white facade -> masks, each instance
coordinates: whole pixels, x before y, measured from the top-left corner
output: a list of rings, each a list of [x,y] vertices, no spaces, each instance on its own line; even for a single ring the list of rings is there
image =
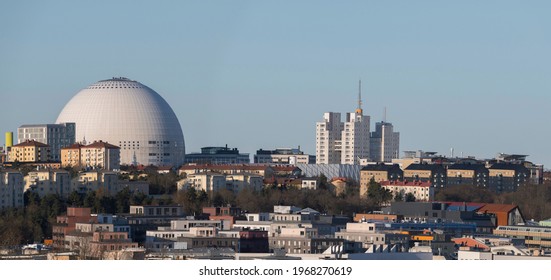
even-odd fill
[[[5,171],[7,172],[0,172],[0,209],[10,208],[15,207],[24,207],[24,184],[23,175],[19,172]]]
[[[341,164],[359,164],[360,159],[366,158],[370,158],[370,116],[363,116],[361,109],[359,109],[354,113],[347,113],[346,120],[344,124],[344,129],[341,133]]]
[[[33,171],[29,172],[27,176],[24,177],[25,185],[24,189],[25,191],[29,190],[37,194],[41,197],[50,194],[56,194],[66,199],[71,191],[71,179],[70,175],[67,171],[63,170],[59,170],[55,171],[51,170],[45,170],[43,171]]]
[[[316,164],[358,164],[361,159],[370,157],[370,116],[364,116],[361,109],[357,109],[356,112],[346,114],[346,121],[342,122],[340,113],[329,112],[324,114],[324,121],[316,123]]]
[[[316,164],[331,164],[340,163],[341,157],[341,135],[344,125],[341,120],[341,114],[339,113],[329,112],[324,114],[324,121],[316,123]]]
[[[203,190],[206,192],[216,192],[225,189],[231,190],[237,193],[247,188],[256,191],[261,191],[263,187],[263,177],[258,175],[245,173],[227,174],[222,174],[214,172],[202,172],[200,173],[190,174],[184,179],[177,182],[177,186],[178,190],[183,190],[192,187],[198,190]]]
[[[95,83],[82,90],[69,101],[61,112],[56,122],[59,123],[72,122],[76,123],[76,141],[97,141],[101,140],[120,147],[121,164],[136,164],[164,166],[181,164],[185,153],[184,138],[179,121],[170,106],[160,95],[150,88],[138,82],[123,78],[115,78]]]
[[[69,146],[75,143],[75,123],[61,123],[59,124],[47,124],[27,125],[23,125],[18,128],[18,143],[22,143],[28,140],[34,140],[41,143],[47,144],[51,148],[50,155],[52,161],[61,161],[61,157],[60,154],[61,148]]]
[[[191,187],[197,190],[203,190],[206,192],[216,192],[222,189],[226,188],[226,182],[225,175],[217,173],[211,172],[205,172],[201,173],[198,173],[187,175],[187,178],[180,180],[177,184],[178,190],[182,190],[187,189]]]
[[[382,122],[377,122],[376,125],[375,131],[371,133],[370,150],[371,160],[379,162],[392,162],[392,159],[399,159],[399,132],[394,132],[392,123]]]

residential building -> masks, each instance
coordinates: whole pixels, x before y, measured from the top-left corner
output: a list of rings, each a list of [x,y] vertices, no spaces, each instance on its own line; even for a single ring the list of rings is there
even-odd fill
[[[330,180],[330,187],[331,185],[336,196],[342,195],[346,194],[346,190],[347,186],[353,187],[352,186],[348,184],[348,179],[343,177],[335,177]]]
[[[265,178],[270,177],[274,175],[274,171],[273,167],[268,165],[262,164],[188,164],[180,167],[179,172],[179,176],[188,176],[191,174],[202,172],[215,172],[227,175],[228,174],[251,173]]]
[[[443,165],[439,164],[426,164],[410,164],[404,171],[403,175],[403,179],[409,181],[413,181],[430,182],[433,187],[441,188],[446,186],[447,182],[446,176],[447,172]]]
[[[133,240],[142,245],[146,242],[146,232],[150,230],[156,230],[160,227],[167,227],[171,226],[171,221],[181,219],[185,219],[186,215],[181,205],[131,205],[130,208],[129,214],[119,215],[127,220],[130,226],[130,236],[132,236]]]
[[[529,181],[530,172],[525,166],[521,164],[507,163],[495,163],[488,168],[489,172],[489,188],[493,191],[498,193],[505,192],[513,192],[517,190],[520,186]]]
[[[534,248],[551,248],[551,227],[532,226],[520,225],[515,226],[511,225],[500,225],[494,230],[494,234],[500,236],[512,238],[520,238],[524,239],[526,246]]]
[[[76,223],[88,223],[93,222],[97,223],[97,217],[91,215],[91,208],[72,207],[68,207],[66,215],[57,216],[56,223],[52,225],[52,229],[53,247],[57,249],[69,249],[69,243],[66,242],[65,237],[68,234],[74,231],[76,227]]]
[[[71,185],[71,177],[68,171],[64,170],[41,170],[37,171],[33,171],[29,172],[27,176],[24,177],[25,183],[25,191],[29,190],[30,191],[37,194],[41,197],[50,194],[56,194],[63,198],[67,198],[72,190]]]
[[[18,171],[0,171],[0,210],[11,208],[19,208],[24,206],[24,184],[23,175]]]
[[[201,153],[196,153],[186,154],[184,158],[184,163],[209,164],[245,164],[250,163],[250,159],[249,154],[241,154],[237,148],[228,148],[227,145],[224,147],[205,147],[201,148]]]
[[[28,140],[12,146],[8,154],[8,162],[32,163],[49,162],[52,160],[50,152],[50,147],[46,144],[32,140]]]
[[[370,156],[371,160],[381,162],[390,162],[394,159],[399,159],[399,132],[395,132],[392,124],[385,121],[381,122],[377,122],[375,126],[375,131],[371,132],[370,143]]]
[[[341,164],[342,139],[341,139],[344,126],[341,120],[341,114],[339,113],[329,112],[324,114],[322,122],[316,123],[316,164]]]
[[[489,172],[487,168],[482,164],[456,163],[457,164],[450,165],[447,169],[447,186],[458,185],[468,185],[475,186],[481,188],[487,188],[489,185]]]
[[[239,253],[269,253],[269,245],[268,232],[260,230],[239,230]]]
[[[422,163],[432,163],[440,156],[437,156],[437,152],[434,152],[418,150],[416,151],[403,151],[404,155],[402,158],[398,159],[392,159],[392,163],[398,164],[402,170],[405,170],[410,164],[417,163],[417,164]]]
[[[75,143],[76,127],[75,123],[61,123],[59,124],[47,124],[27,125],[23,125],[18,128],[18,143],[20,144],[29,141],[36,141],[48,145],[50,148],[50,160],[58,162],[62,160],[60,154],[61,148],[69,146]]]
[[[113,195],[117,193],[119,189],[118,186],[118,174],[114,172],[108,171],[91,171],[87,172],[82,172],[78,174],[78,177],[73,179],[71,183],[71,189],[80,193],[84,194],[90,191],[96,191],[101,188],[105,193],[109,195]]]
[[[525,220],[518,206],[513,204],[484,204],[480,207],[476,211],[481,214],[490,214],[495,216],[495,226],[499,226],[516,225],[525,224]]]
[[[95,231],[92,235],[92,239],[89,245],[90,253],[90,257],[95,259],[99,259],[103,258],[104,254],[108,254],[109,252],[116,251],[124,250],[130,248],[138,248],[138,243],[131,240],[128,236],[127,232],[96,231]]]
[[[457,237],[467,234],[482,233],[491,233],[496,225],[494,216],[487,213],[480,213],[477,211],[483,204],[452,203],[436,202],[392,202],[390,207],[383,207],[382,212],[398,215],[403,215],[402,228],[409,228],[413,230],[434,229],[440,229]],[[396,222],[396,227],[400,227],[400,222]],[[406,226],[405,222],[411,223]],[[418,227],[415,223],[421,224]]]
[[[262,190],[263,186],[263,178],[259,175],[248,173],[242,173],[222,174],[215,172],[201,172],[187,175],[187,178],[178,181],[177,185],[178,189],[187,189],[191,187],[195,188],[197,190],[202,190],[209,193],[219,191],[223,189],[227,189],[237,193],[246,188],[256,191]]]
[[[392,244],[399,244],[407,250],[410,239],[409,234],[403,234],[397,231],[380,231],[375,223],[359,222],[361,223],[347,223],[346,228],[342,231],[335,233],[335,237],[353,242],[359,242],[364,249],[367,249],[375,245],[376,246]]]
[[[86,168],[102,169],[107,170],[120,170],[120,147],[101,141],[93,142],[92,144],[81,147],[81,165]]]
[[[325,113],[321,122],[316,123],[316,164],[359,164],[360,159],[370,158],[370,117],[363,115],[361,96],[361,80],[359,86],[358,107],[354,112],[346,113],[345,121],[342,122],[340,113],[329,112]]]
[[[319,186],[320,180],[319,182],[319,177],[303,177],[305,178],[301,178],[301,189],[310,189],[315,190]]]
[[[382,187],[392,192],[393,196],[396,197],[400,195],[405,201],[408,194],[412,194],[416,201],[432,201],[434,198],[434,188],[432,188],[430,182],[410,181],[382,181],[380,183]]]
[[[389,164],[379,163],[377,164],[370,164],[363,167],[360,171],[360,196],[365,196],[367,193],[368,185],[372,178],[376,182],[402,180],[403,176],[403,172],[397,164]]]
[[[300,147],[298,149],[292,148],[278,148],[274,150],[267,150],[259,149],[254,156],[254,163],[269,164],[292,164],[290,165],[299,164],[315,164],[315,156],[306,154],[302,150],[301,152]]]
[[[223,189],[226,189],[226,179],[225,175],[219,173],[213,172],[200,172],[196,173],[187,175],[187,178],[181,180],[177,182],[177,186],[178,190],[182,190],[186,189],[193,188],[197,190],[202,190],[208,193],[213,192],[217,192]]]
[[[60,153],[61,157],[61,166],[64,167],[70,167],[81,168],[83,167],[82,162],[83,164],[81,149],[81,148],[85,146],[79,143],[76,143],[62,148],[61,149]]]

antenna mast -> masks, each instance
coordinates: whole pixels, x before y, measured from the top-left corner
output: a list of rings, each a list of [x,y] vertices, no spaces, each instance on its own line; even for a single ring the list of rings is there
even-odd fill
[[[361,91],[361,79],[359,80],[358,97],[358,108],[356,109],[356,113],[357,113],[361,115],[363,114],[362,106]]]

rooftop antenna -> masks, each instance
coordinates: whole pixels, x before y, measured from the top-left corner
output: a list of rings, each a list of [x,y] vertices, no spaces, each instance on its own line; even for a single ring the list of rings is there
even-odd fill
[[[361,90],[361,78],[359,81],[358,101],[358,108],[356,109],[356,113],[361,114],[359,115],[363,114],[363,111],[361,107],[362,107]]]
[[[387,108],[385,105],[383,113],[383,122],[386,123],[386,118],[387,120],[386,116],[387,118]]]

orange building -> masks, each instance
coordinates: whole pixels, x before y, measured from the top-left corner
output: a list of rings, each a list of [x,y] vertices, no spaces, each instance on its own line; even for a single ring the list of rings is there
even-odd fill
[[[478,213],[485,214],[494,214],[496,218],[496,226],[502,226],[524,224],[525,220],[517,205],[509,204],[486,204],[477,210]]]

